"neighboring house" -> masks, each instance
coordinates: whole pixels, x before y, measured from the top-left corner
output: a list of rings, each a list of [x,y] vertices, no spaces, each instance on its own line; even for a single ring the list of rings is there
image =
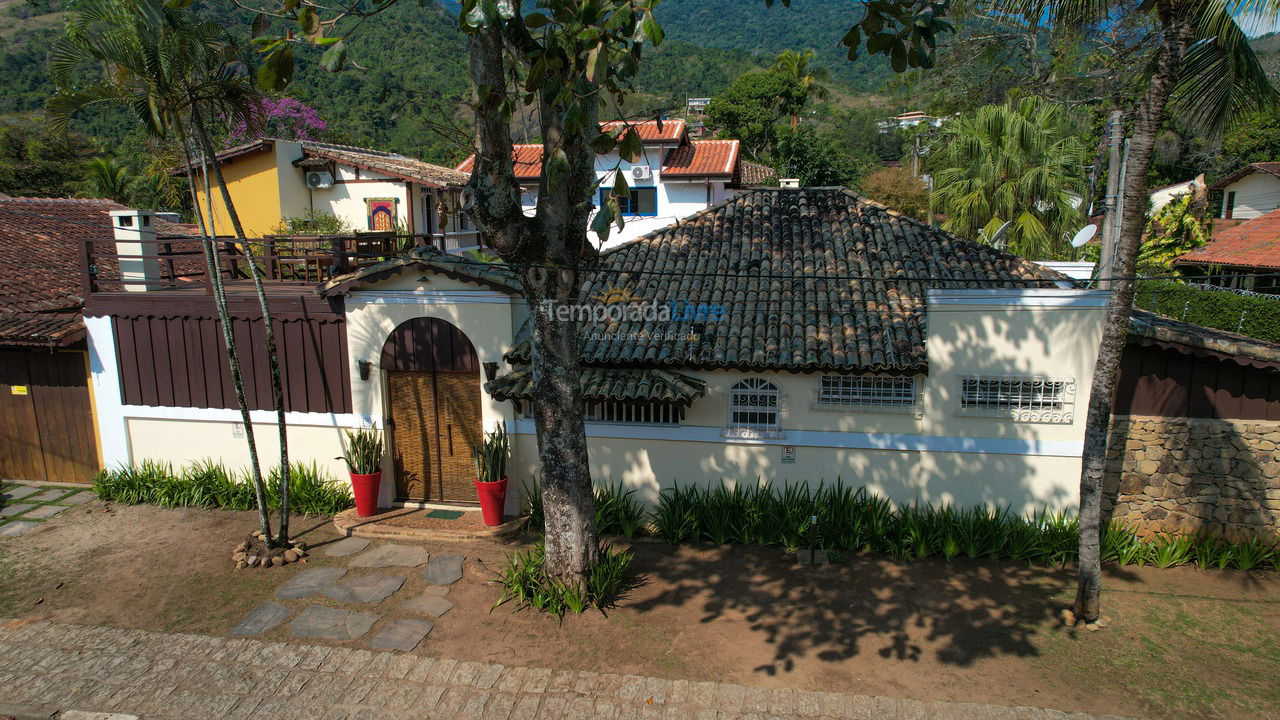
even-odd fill
[[[905,129],[914,127],[924,124],[934,128],[940,127],[944,121],[944,117],[931,116],[922,111],[909,111],[879,122],[880,132],[886,132],[897,129]]]
[[[1261,162],[1247,165],[1224,178],[1208,189],[1222,191],[1223,197],[1220,216],[1225,219],[1249,219],[1258,217],[1280,207],[1280,162]]]
[[[588,313],[581,331],[591,470],[600,482],[622,482],[648,502],[672,484],[773,481],[862,484],[897,501],[1008,504],[1017,512],[1074,507],[1092,365],[1104,318],[1106,294],[1076,289],[1058,273],[899,215],[849,192],[832,189],[755,189],[736,195],[676,224],[605,253],[582,289],[583,306],[553,312]],[[370,423],[388,429],[384,500],[475,502],[470,447],[493,423],[504,422],[513,434],[512,478],[517,483],[537,475],[533,421],[528,419],[529,355],[525,325],[530,312],[517,294],[519,279],[505,267],[423,249],[334,278],[317,295],[298,284],[274,286],[294,459],[317,463],[342,478],[340,429]],[[208,456],[238,467],[246,461],[242,433],[226,384],[206,295],[174,289],[149,293],[96,292],[85,310],[91,346],[104,361],[93,377],[107,463],[154,459],[178,464]],[[269,396],[256,344],[248,373],[256,420],[270,423]],[[238,332],[257,338],[249,292],[239,280]]]
[[[1189,195],[1193,195],[1205,189],[1203,175],[1195,179],[1181,182],[1149,190],[1150,209],[1148,213],[1153,214],[1157,212],[1174,199]]]
[[[112,238],[112,227],[139,216],[110,200],[13,197],[0,197],[0,341],[0,474],[0,478],[43,481],[90,482],[101,466],[88,380],[91,367],[99,366],[102,358],[87,352],[82,311],[88,281],[84,271],[86,240]],[[161,235],[188,236],[190,229],[158,222]],[[99,259],[98,263],[115,269],[114,259]]]
[[[1175,262],[1183,270],[1207,283],[1223,287],[1280,295],[1280,209],[1276,209],[1217,233],[1211,242],[1178,258]]]
[[[651,232],[733,196],[747,186],[761,184],[777,175],[771,168],[741,160],[739,140],[695,140],[690,138],[685,120],[655,121],[632,123],[642,138],[644,152],[635,164],[622,161],[616,151],[597,156],[595,167],[601,183],[596,203],[598,208],[612,188],[615,169],[625,173],[631,196],[622,203],[623,230],[613,229],[604,247],[609,248]],[[513,147],[514,171],[523,188],[522,203],[528,213],[532,213],[537,200],[537,184],[541,175],[542,144],[524,144]],[[474,154],[458,166],[457,171],[470,174],[474,166]],[[622,122],[602,123],[603,131],[618,130]],[[599,248],[599,237],[590,231],[589,236]]]
[[[265,138],[222,151],[217,158],[239,217],[248,237],[260,237],[277,233],[285,217],[302,217],[312,212],[334,215],[347,223],[354,231],[421,235],[430,237],[436,245],[448,251],[479,246],[479,234],[460,211],[459,193],[468,178],[460,172],[395,153],[310,141],[290,141]],[[218,189],[211,185],[214,201],[214,232],[218,235],[232,235],[232,227]],[[196,180],[199,203],[205,207],[202,176]]]

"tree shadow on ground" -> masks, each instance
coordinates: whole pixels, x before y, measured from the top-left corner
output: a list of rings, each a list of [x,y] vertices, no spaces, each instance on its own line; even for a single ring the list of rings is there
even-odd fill
[[[734,618],[762,637],[772,649],[772,658],[753,669],[769,676],[793,671],[797,662],[808,657],[833,663],[871,652],[889,661],[916,662],[928,656],[940,663],[966,667],[987,657],[1039,655],[1034,638],[1052,628],[1058,614],[1069,605],[1074,587],[1074,568],[1035,567],[1004,561],[956,559],[950,564],[931,558],[911,565],[880,556],[856,556],[846,562],[809,567],[801,565],[780,549],[760,546],[688,547],[643,544],[636,547],[634,570],[650,576],[651,586],[626,604],[641,613],[667,606],[682,606],[701,611],[700,623]]]

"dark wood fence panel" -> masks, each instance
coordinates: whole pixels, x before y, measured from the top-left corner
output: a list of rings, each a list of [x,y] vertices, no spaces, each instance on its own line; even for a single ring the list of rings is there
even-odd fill
[[[22,350],[18,351],[0,351],[0,477],[14,479],[89,483],[100,468],[88,383],[85,353],[81,351]]]
[[[215,408],[239,408],[226,356],[220,321],[215,318],[185,315],[169,317],[113,316],[113,323],[124,403],[131,405]],[[351,411],[350,384],[344,324],[330,315],[322,318],[273,318],[286,411],[294,412],[325,412],[346,413]],[[269,410],[273,407],[270,371],[265,342],[265,328],[260,318],[232,317],[232,329],[239,353],[248,406],[255,410]]]
[[[1239,363],[1231,359],[1207,354],[1193,355],[1164,346],[1129,342],[1124,351],[1114,402],[1114,415],[1126,415],[1254,420],[1280,420],[1280,370]]]

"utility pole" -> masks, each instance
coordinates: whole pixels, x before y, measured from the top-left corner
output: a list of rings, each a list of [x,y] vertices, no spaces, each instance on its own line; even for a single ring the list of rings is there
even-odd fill
[[[1123,111],[1113,110],[1108,120],[1109,148],[1108,172],[1102,229],[1101,250],[1096,277],[1101,279],[1098,283],[1099,288],[1109,288],[1114,266],[1114,262],[1120,227],[1119,198],[1123,172],[1121,150],[1123,127]]]

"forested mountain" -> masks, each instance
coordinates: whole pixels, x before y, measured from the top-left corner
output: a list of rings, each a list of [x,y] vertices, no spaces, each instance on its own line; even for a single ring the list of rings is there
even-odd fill
[[[404,1],[366,24],[348,44],[356,67],[335,75],[323,72],[305,49],[299,50],[299,71],[289,94],[317,108],[329,124],[333,140],[396,150],[441,161],[455,160],[465,153],[464,132],[448,138],[424,124],[424,118],[452,120],[463,118],[461,103],[467,92],[465,40],[455,24],[456,4]],[[681,111],[686,96],[708,96],[724,90],[740,73],[770,63],[781,49],[814,47],[831,72],[833,89],[848,93],[877,87],[889,73],[881,58],[848,63],[838,42],[851,21],[852,5],[845,0],[808,0],[789,9],[779,3],[767,10],[762,0],[665,0],[658,11],[669,40],[646,57],[636,96],[629,101],[628,112]],[[62,11],[69,0],[0,0],[0,105],[0,116],[39,110],[53,90],[47,74],[48,49],[60,31]],[[195,10],[227,27],[237,38],[248,40],[250,15],[226,0],[197,0]],[[122,115],[101,112],[81,119],[74,127],[111,145],[125,137],[132,129],[132,121]]]

